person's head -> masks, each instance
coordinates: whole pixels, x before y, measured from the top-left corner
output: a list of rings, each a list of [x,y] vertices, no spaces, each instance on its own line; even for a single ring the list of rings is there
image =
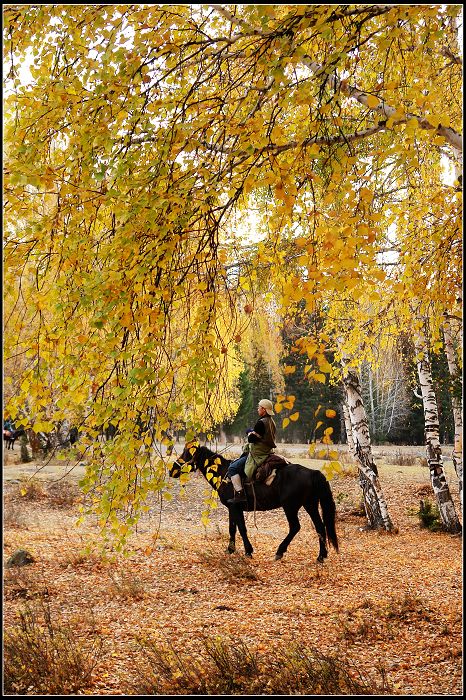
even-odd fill
[[[263,399],[259,401],[258,408],[258,412],[261,417],[267,414],[267,415],[271,416],[274,415],[273,409],[273,405],[271,401],[267,399]]]

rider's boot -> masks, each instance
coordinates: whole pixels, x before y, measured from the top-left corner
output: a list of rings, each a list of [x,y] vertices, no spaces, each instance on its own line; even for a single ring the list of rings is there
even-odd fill
[[[236,474],[231,476],[231,480],[234,490],[234,494],[233,498],[229,499],[228,502],[229,504],[234,505],[247,502],[244,490],[242,487],[241,478],[240,474]]]

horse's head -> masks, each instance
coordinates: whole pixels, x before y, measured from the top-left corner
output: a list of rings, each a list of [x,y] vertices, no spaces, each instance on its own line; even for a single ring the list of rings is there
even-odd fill
[[[199,441],[193,440],[186,443],[183,451],[181,455],[170,467],[169,472],[170,477],[179,478],[182,473],[188,473],[197,469],[197,466],[195,462],[195,457],[200,445]]]

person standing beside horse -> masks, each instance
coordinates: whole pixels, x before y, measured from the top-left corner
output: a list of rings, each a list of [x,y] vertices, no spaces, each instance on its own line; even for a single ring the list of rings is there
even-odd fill
[[[252,431],[248,431],[248,452],[244,454],[239,458],[231,463],[228,469],[228,474],[231,480],[234,490],[234,497],[227,502],[233,505],[246,502],[246,497],[242,486],[241,475],[243,472],[247,478],[251,479],[255,471],[265,460],[275,447],[276,426],[272,416],[274,415],[272,402],[267,399],[262,399],[258,405],[258,410],[259,418]]]

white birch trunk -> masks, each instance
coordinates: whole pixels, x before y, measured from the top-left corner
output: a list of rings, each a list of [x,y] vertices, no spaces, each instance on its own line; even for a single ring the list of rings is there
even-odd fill
[[[360,383],[358,374],[343,361],[343,380],[346,392],[346,396],[355,448],[354,453],[359,463],[360,475],[360,482],[364,497],[364,504],[369,525],[373,528],[383,528],[388,531],[394,530],[388,511],[385,499],[378,477],[378,470],[373,460],[367,416],[362,400]]]
[[[356,457],[356,453],[355,444],[353,437],[352,427],[351,422],[348,405],[347,405],[346,401],[343,401],[342,406],[345,426],[346,434],[347,438],[348,450],[352,457]]]
[[[417,356],[416,361],[423,402],[425,421],[425,433],[426,453],[432,486],[437,502],[441,519],[447,531],[453,533],[461,532],[461,527],[450,492],[444,471],[439,435],[438,407],[433,385],[430,363],[425,335],[422,330],[418,330],[415,335],[414,342]]]
[[[463,479],[462,456],[462,400],[459,391],[453,391],[451,395],[452,407],[454,419],[454,446],[452,454],[452,460],[458,479],[460,502],[463,507]],[[446,319],[443,326],[445,345],[445,349],[451,378],[454,382],[461,379],[461,375],[458,368],[457,356],[453,340],[453,336],[450,322]]]
[[[68,419],[63,419],[56,429],[57,435],[57,441],[59,446],[69,445],[69,441],[70,429],[71,428],[70,423]]]
[[[371,407],[371,414],[370,418],[371,422],[372,435],[374,436],[376,432],[376,412],[374,396],[373,375],[370,365],[368,365],[368,378],[369,396]]]

